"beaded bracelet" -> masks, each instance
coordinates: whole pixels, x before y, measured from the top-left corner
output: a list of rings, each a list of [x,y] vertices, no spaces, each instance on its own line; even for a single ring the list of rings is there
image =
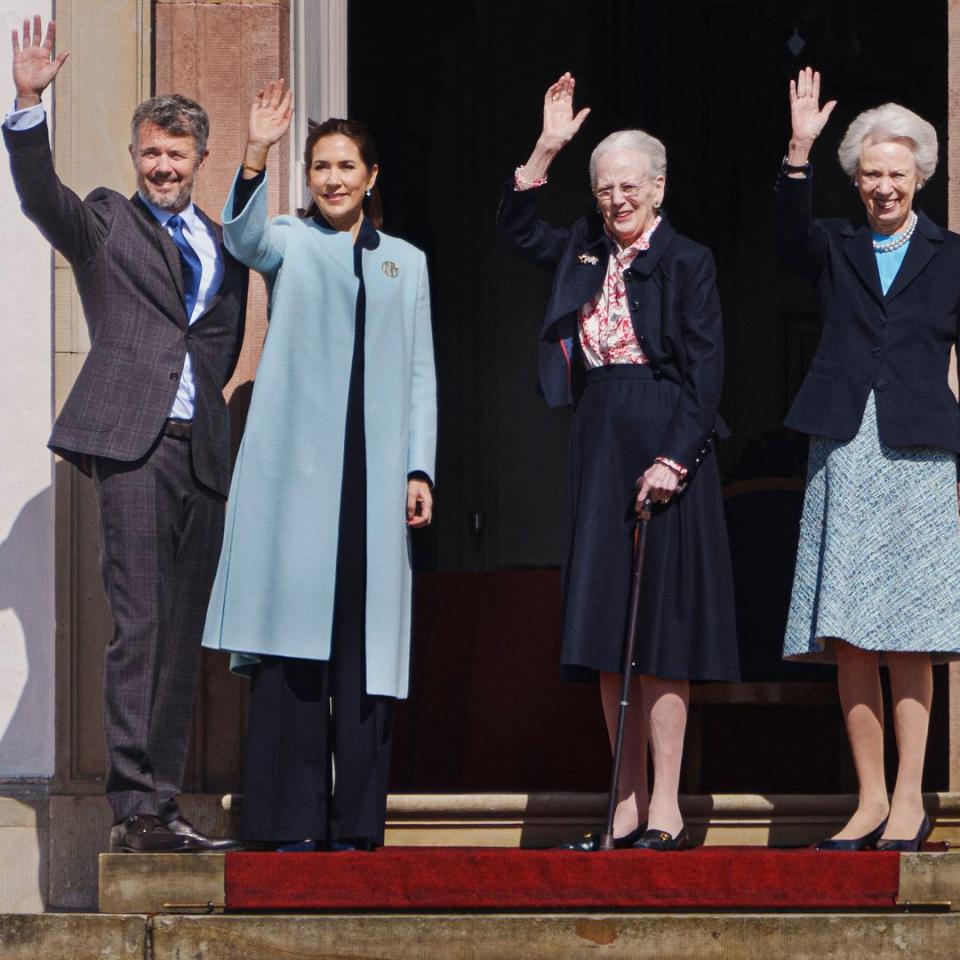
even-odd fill
[[[654,462],[665,466],[669,469],[676,473],[681,481],[685,480],[689,470],[670,458],[663,456],[657,456]]]

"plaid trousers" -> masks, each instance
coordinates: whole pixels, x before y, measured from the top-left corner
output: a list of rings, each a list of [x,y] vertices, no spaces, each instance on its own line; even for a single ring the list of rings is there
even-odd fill
[[[222,541],[225,498],[197,482],[191,463],[191,440],[161,436],[143,459],[131,463],[97,457],[92,469],[100,511],[102,576],[114,623],[114,633],[104,655],[105,731],[108,752],[107,793],[115,823],[135,814],[155,814],[166,822],[180,815],[176,797],[181,790],[190,735],[204,621]]]

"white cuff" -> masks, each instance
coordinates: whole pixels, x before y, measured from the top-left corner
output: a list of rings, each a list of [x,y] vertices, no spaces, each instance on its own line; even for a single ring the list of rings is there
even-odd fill
[[[18,110],[14,108],[5,118],[4,125],[9,131],[25,131],[43,123],[45,118],[45,111],[42,103],[41,103]]]

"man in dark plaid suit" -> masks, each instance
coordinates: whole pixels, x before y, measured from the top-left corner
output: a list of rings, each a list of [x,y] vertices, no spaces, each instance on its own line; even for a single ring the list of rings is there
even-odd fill
[[[248,274],[222,247],[220,228],[190,202],[195,178],[207,154],[208,119],[199,104],[180,96],[156,97],[140,105],[134,114],[130,149],[139,191],[132,199],[101,187],[82,200],[59,181],[53,166],[41,96],[68,55],[54,56],[54,22],[42,40],[40,17],[13,34],[16,105],[2,127],[23,212],[71,263],[90,335],[90,352],[54,426],[50,448],[93,477],[101,513],[103,579],[116,628],[105,659],[105,727],[109,758],[106,791],[115,817],[110,850],[143,852],[229,849],[235,842],[203,836],[182,816],[176,798],[182,786],[206,607],[220,549],[230,471],[229,416],[221,393],[235,366],[241,344]]]

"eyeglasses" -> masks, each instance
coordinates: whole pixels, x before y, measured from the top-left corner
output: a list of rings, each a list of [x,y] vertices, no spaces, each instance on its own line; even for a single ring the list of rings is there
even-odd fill
[[[635,200],[639,195],[642,187],[653,178],[647,176],[636,183],[627,183],[609,186],[605,186],[595,190],[594,195],[596,199],[602,202],[609,202],[613,197],[615,191],[619,190],[621,195],[627,200]]]

